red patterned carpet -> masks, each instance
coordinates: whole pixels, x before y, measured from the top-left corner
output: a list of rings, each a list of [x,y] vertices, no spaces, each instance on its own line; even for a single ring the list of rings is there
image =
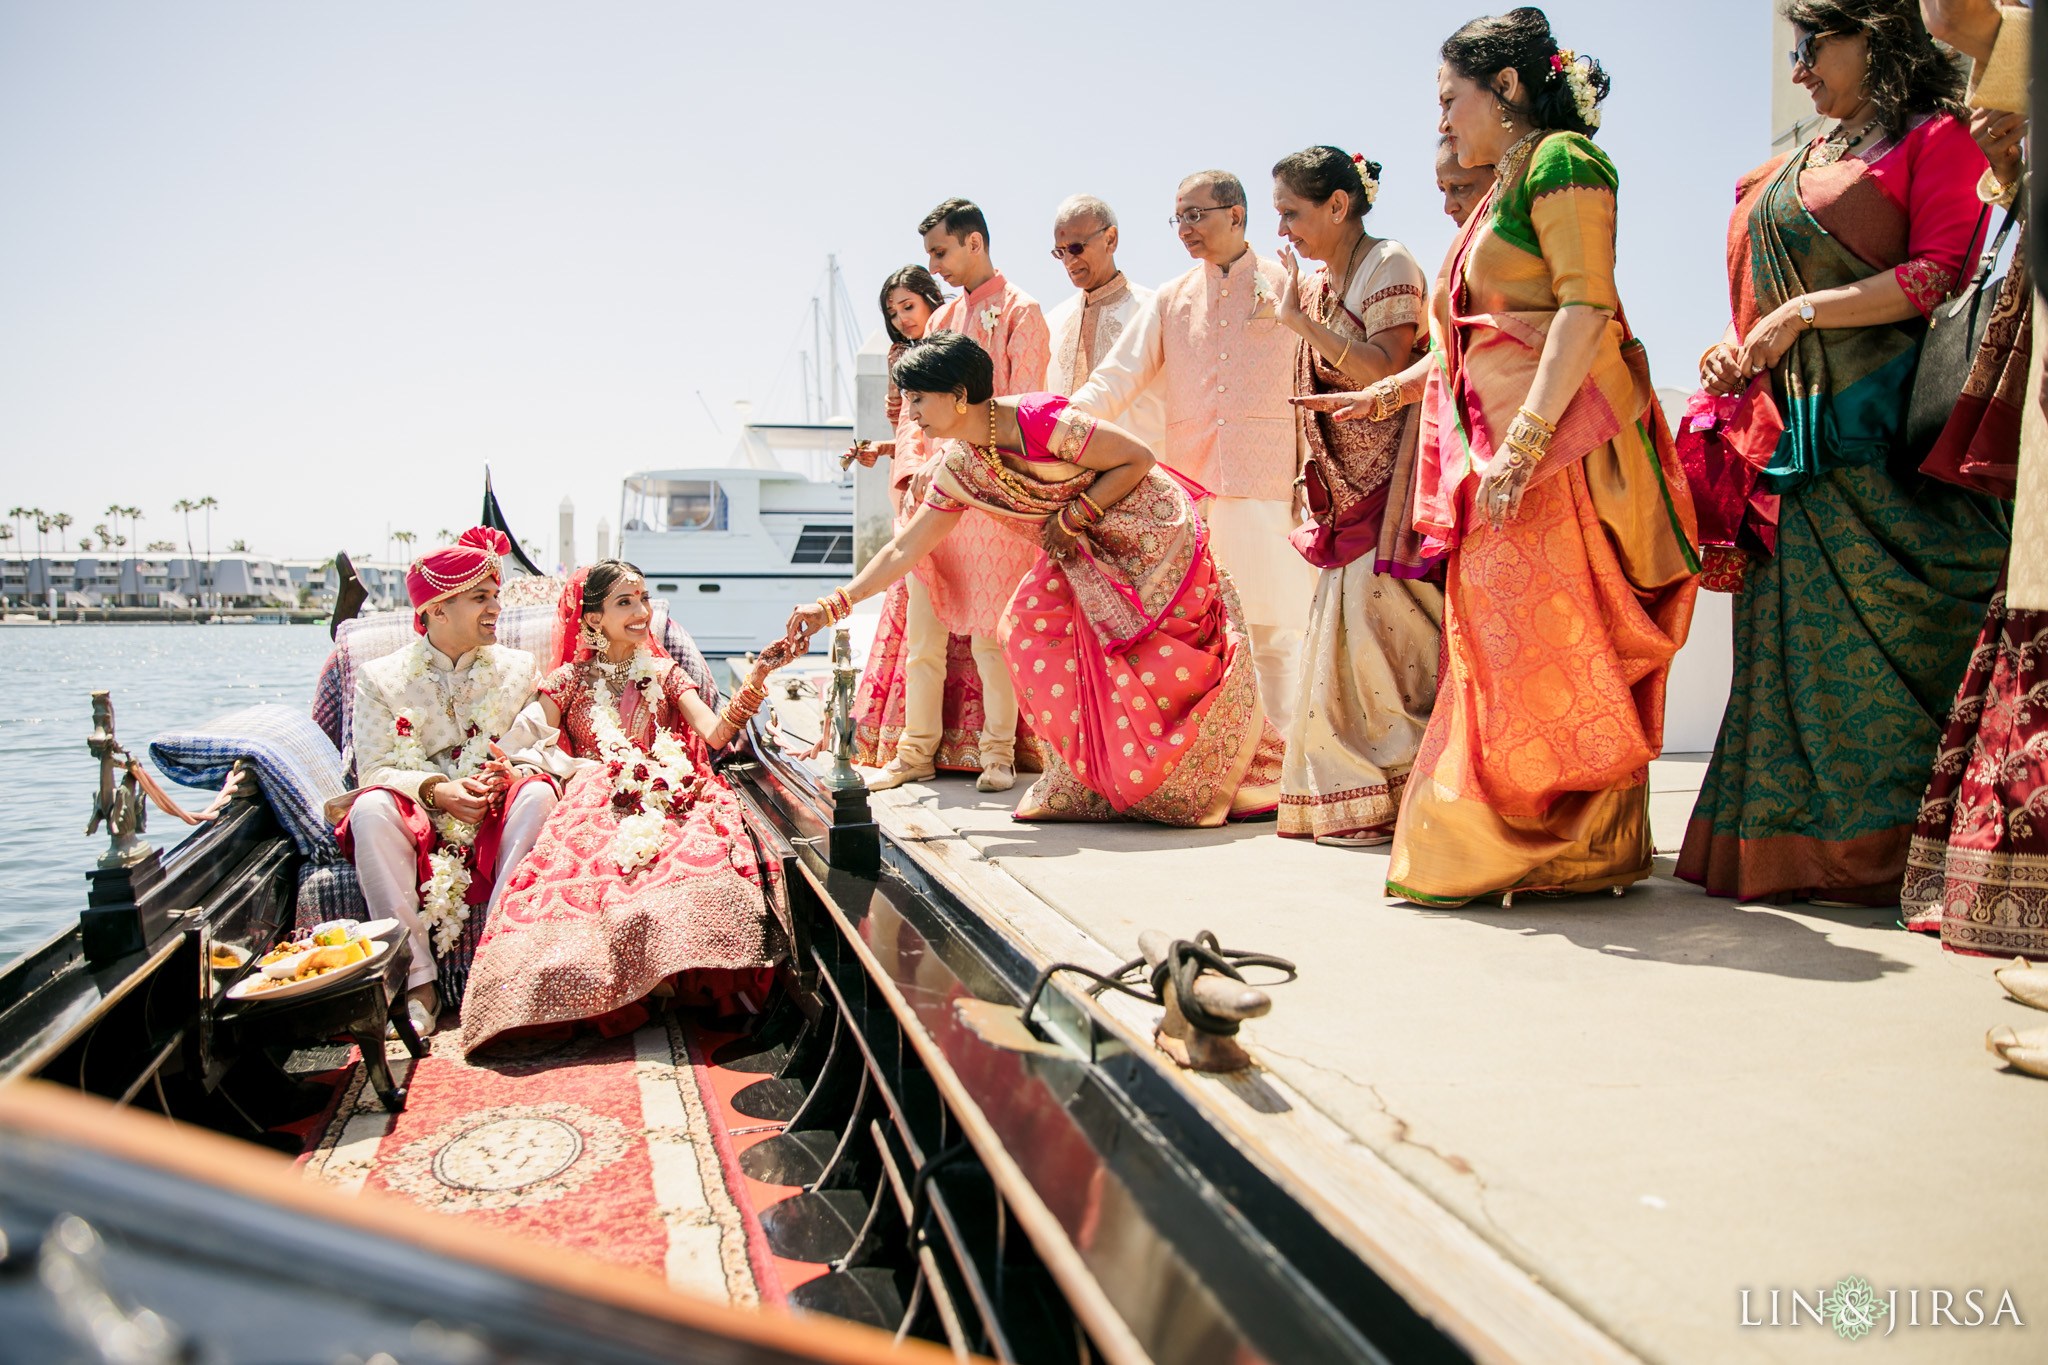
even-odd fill
[[[503,1043],[465,1061],[451,1034],[436,1036],[432,1054],[414,1065],[394,1043],[391,1064],[409,1090],[406,1112],[386,1116],[358,1063],[342,1078],[332,1110],[314,1123],[302,1164],[308,1175],[350,1192],[371,1187],[491,1228],[549,1243],[663,1278],[674,1288],[743,1306],[782,1303],[786,1288],[822,1272],[825,1267],[781,1261],[769,1254],[755,1215],[757,1210],[795,1191],[748,1180],[736,1166],[737,1151],[778,1131],[730,1110],[729,1095],[758,1078],[702,1065],[723,1035],[695,1036],[671,1015],[613,1040],[585,1031],[570,1039]]]

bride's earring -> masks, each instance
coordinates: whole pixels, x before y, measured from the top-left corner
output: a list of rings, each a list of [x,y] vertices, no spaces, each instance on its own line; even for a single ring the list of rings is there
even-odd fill
[[[967,413],[969,409],[969,405],[961,398],[956,396],[953,407],[957,415],[963,415]]]
[[[1500,126],[1504,129],[1513,129],[1513,120],[1504,103],[1497,97],[1496,103],[1500,114]]]
[[[603,655],[609,647],[609,641],[600,628],[587,622],[581,628],[580,633],[581,643],[594,654]]]

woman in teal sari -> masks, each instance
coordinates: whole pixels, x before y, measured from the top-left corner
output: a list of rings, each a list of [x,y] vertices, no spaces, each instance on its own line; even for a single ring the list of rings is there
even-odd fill
[[[1746,457],[1694,485],[1702,522],[1729,532],[1705,548],[1707,586],[1734,592],[1734,686],[1676,872],[1717,895],[1863,905],[1896,904],[1921,790],[2010,541],[2008,507],[1995,499],[1920,478],[1900,446],[1926,318],[1973,260],[1984,228],[1975,186],[1987,163],[1956,113],[1963,73],[1927,36],[1914,0],[1791,0],[1794,76],[1835,128],[1742,178],[1729,238],[1732,325],[1700,363],[1708,394],[1741,401],[1729,431]]]

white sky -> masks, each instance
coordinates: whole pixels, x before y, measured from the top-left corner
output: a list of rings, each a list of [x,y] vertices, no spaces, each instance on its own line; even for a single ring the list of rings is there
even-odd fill
[[[1470,13],[1453,6],[1384,3],[987,5],[606,3],[108,3],[103,0],[0,0],[0,506],[37,505],[91,527],[110,501],[144,507],[143,538],[183,538],[172,501],[214,495],[214,548],[240,536],[269,555],[384,554],[386,526],[422,533],[472,524],[487,459],[514,528],[554,550],[555,506],[572,495],[585,560],[599,514],[617,520],[619,478],[637,468],[724,463],[742,397],[763,417],[800,415],[795,353],[827,251],[837,251],[865,335],[882,275],[922,258],[914,223],[946,195],[973,197],[990,216],[996,264],[1048,306],[1071,288],[1048,253],[1051,209],[1070,192],[1100,194],[1123,219],[1121,265],[1153,285],[1189,264],[1165,221],[1180,176],[1217,165],[1247,182],[1255,248],[1275,250],[1268,167],[1283,154],[1320,141],[1369,154],[1387,167],[1370,231],[1403,239],[1433,272],[1450,239],[1432,179],[1436,45]],[[1620,292],[1662,384],[1680,384],[1727,319],[1723,236],[1735,177],[1768,154],[1769,17],[1762,3],[1562,0],[1546,7],[1562,41],[1601,58],[1616,82],[1600,140],[1621,167]]]

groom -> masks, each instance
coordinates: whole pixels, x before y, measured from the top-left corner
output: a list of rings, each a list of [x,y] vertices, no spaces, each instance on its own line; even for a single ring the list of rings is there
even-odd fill
[[[357,677],[352,738],[361,787],[341,799],[349,805],[336,830],[342,851],[354,860],[372,918],[396,918],[404,924],[414,950],[407,1011],[421,1035],[432,1032],[443,1004],[436,991],[436,954],[446,956],[463,938],[466,923],[480,930],[510,873],[532,847],[559,794],[537,748],[543,726],[537,708],[522,717],[535,693],[538,672],[532,654],[495,644],[502,554],[511,547],[503,532],[478,526],[452,546],[414,561],[406,579],[419,638],[406,648],[363,665]]]

